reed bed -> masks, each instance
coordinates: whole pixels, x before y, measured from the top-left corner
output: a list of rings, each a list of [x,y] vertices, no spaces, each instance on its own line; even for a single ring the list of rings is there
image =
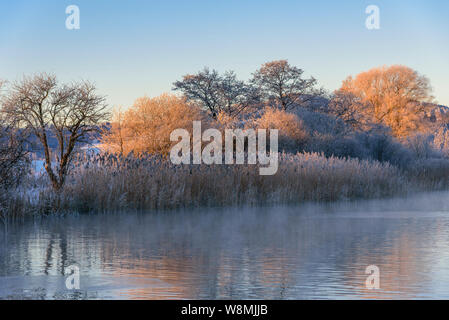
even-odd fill
[[[327,157],[317,153],[286,154],[282,153],[279,157],[279,170],[274,176],[259,176],[259,165],[174,165],[162,156],[144,156],[123,158],[111,155],[86,155],[77,159],[73,165],[73,170],[61,195],[57,197],[50,191],[42,191],[38,201],[45,204],[45,208],[53,207],[63,211],[94,212],[131,210],[154,210],[192,207],[262,205],[298,203],[309,201],[333,201],[351,199],[388,197],[406,192],[408,183],[400,170],[386,163],[364,160]]]
[[[259,176],[259,165],[173,165],[166,157],[149,155],[122,157],[106,154],[94,154],[78,156],[73,162],[71,173],[63,190],[58,195],[46,186],[45,175],[26,187],[23,192],[17,192],[14,199],[15,215],[22,215],[26,212],[39,216],[50,214],[125,211],[129,210],[146,211],[182,208],[240,206],[254,206],[363,199],[382,198],[408,194],[414,192],[447,189],[449,185],[449,161],[420,161],[407,172],[386,162],[348,158],[328,157],[318,153],[300,153],[296,154],[280,153],[279,158],[279,170],[274,176]]]

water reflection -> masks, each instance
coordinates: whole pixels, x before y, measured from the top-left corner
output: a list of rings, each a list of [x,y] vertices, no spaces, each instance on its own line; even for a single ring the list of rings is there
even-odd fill
[[[106,298],[135,299],[247,299],[380,298],[449,298],[449,198],[447,193],[432,193],[411,199],[375,201],[342,204],[249,209],[212,209],[183,212],[85,216],[47,220],[43,222],[9,227],[8,232],[0,231],[0,298],[30,298],[87,299]],[[81,272],[81,290],[77,292],[66,291],[64,284],[66,268],[72,264],[79,264]],[[374,291],[365,289],[365,267],[375,264],[381,269],[381,289]]]

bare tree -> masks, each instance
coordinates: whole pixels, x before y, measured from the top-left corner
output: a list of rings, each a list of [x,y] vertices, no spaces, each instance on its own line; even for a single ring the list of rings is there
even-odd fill
[[[24,130],[20,130],[7,123],[4,119],[0,118],[0,190],[4,191],[19,184],[29,163],[28,154],[25,143],[26,138],[26,134]]]
[[[68,171],[71,158],[77,145],[81,142],[85,141],[88,135],[99,130],[98,124],[107,117],[105,98],[96,94],[96,89],[94,85],[85,81],[78,83],[65,84],[59,85],[55,76],[46,74],[40,74],[30,77],[25,77],[22,81],[14,83],[2,102],[2,112],[19,126],[30,130],[38,139],[43,148],[45,159],[45,168],[54,189],[59,191],[64,184]],[[49,146],[48,137],[51,131],[58,139],[58,147],[55,153],[56,157],[55,167],[52,163],[52,151]]]
[[[235,116],[239,114],[246,109],[251,107],[256,106],[260,103],[260,94],[259,90],[255,87],[247,84],[243,81],[237,80],[235,73],[232,71],[230,71],[225,73],[221,80],[220,87],[220,98],[221,102],[220,111],[224,112],[230,116]]]
[[[203,70],[194,75],[191,74],[185,75],[181,81],[177,81],[172,85],[174,86],[173,90],[178,90],[182,92],[188,101],[194,102],[198,104],[203,108],[209,111],[214,116],[219,112],[220,106],[219,91],[220,77],[217,71],[215,70],[210,71],[208,68],[204,68]]]
[[[206,68],[194,75],[185,75],[182,80],[174,83],[174,90],[178,90],[182,92],[188,101],[196,103],[208,111],[214,119],[220,112],[224,112],[230,116],[236,116],[245,109],[258,103],[259,99],[259,95],[256,88],[243,82],[238,80],[234,72],[230,71],[221,76],[215,69],[211,71]]]
[[[287,60],[279,60],[263,64],[261,68],[253,74],[252,82],[259,87],[263,94],[264,98],[268,99],[273,106],[286,110],[293,108],[296,105],[302,105],[310,101],[316,97],[323,94],[324,90],[316,88],[317,82],[313,77],[307,79],[303,79],[303,70],[289,64]]]
[[[4,218],[8,210],[8,203],[10,200],[10,190],[18,186],[26,174],[30,164],[28,154],[25,143],[26,137],[26,131],[15,127],[13,123],[8,123],[2,114],[0,114],[0,218]],[[3,82],[0,81],[0,94],[2,88]]]
[[[26,158],[26,152],[23,144],[20,140],[21,135],[13,128],[11,124],[6,122],[3,116],[0,113],[0,188],[1,192],[5,190],[9,187],[17,183],[19,179],[18,171],[20,171],[21,164]],[[0,91],[4,83],[4,82],[0,80]]]

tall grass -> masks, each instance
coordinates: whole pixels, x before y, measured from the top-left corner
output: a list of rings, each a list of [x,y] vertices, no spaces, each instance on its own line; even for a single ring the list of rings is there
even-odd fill
[[[408,183],[399,170],[389,164],[372,161],[354,159],[328,158],[316,153],[280,154],[278,173],[273,176],[260,176],[258,165],[173,165],[163,157],[147,156],[121,158],[110,155],[102,155],[86,156],[77,160],[74,164],[75,168],[58,200],[57,207],[61,210],[72,210],[82,212],[124,210],[130,209],[143,210],[167,209],[185,207],[258,205],[285,203],[297,203],[307,201],[332,201],[345,199],[374,198],[389,196],[406,192]],[[50,193],[41,193],[39,200],[43,203],[48,203],[57,199]]]
[[[24,188],[25,192],[21,194],[16,194],[15,203],[16,212],[22,214],[26,211],[39,215],[55,213],[82,212],[102,212],[132,210],[152,210],[216,206],[224,206],[290,204],[312,201],[317,202],[388,197],[418,191],[426,191],[442,189],[449,187],[449,162],[442,160],[416,162],[412,169],[405,171],[389,164],[371,160],[363,160],[348,158],[327,157],[317,153],[300,153],[296,154],[280,153],[279,158],[279,170],[274,176],[260,176],[258,165],[174,165],[163,156],[131,156],[124,158],[108,154],[88,155],[79,156],[72,164],[73,170],[60,194],[56,194],[49,188],[36,186]],[[46,185],[44,177],[38,184]]]

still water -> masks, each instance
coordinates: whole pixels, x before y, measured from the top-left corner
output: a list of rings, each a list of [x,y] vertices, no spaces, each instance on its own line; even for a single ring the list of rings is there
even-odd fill
[[[0,228],[0,298],[63,299],[334,299],[449,298],[449,193],[431,193],[404,199],[313,205],[260,208],[205,209],[201,210],[132,214],[91,215],[48,219]],[[377,265],[380,271],[380,290],[367,290],[365,268],[370,265]],[[65,273],[72,264],[80,267],[80,290],[67,290]]]

